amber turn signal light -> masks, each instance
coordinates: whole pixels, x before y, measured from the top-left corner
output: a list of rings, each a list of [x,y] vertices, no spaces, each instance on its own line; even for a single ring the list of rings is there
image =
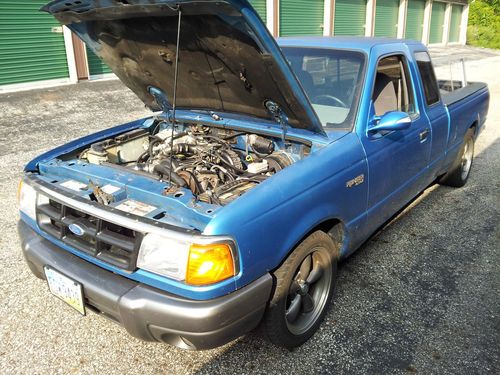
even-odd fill
[[[193,244],[190,246],[186,278],[186,283],[193,285],[206,285],[215,283],[226,279],[235,275],[235,266],[231,249],[229,244],[219,243],[205,245]]]

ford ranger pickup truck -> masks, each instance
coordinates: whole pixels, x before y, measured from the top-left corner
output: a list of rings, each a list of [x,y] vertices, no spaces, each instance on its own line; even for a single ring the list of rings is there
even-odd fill
[[[338,261],[354,251],[394,215],[434,181],[459,188],[467,182],[473,159],[474,142],[485,123],[489,102],[487,84],[437,81],[427,48],[417,41],[369,38],[301,37],[274,39],[247,0],[55,0],[43,8],[78,35],[153,112],[151,116],[95,133],[48,151],[27,164],[19,189],[20,219],[18,229],[26,262],[36,276],[47,280],[50,291],[82,314],[90,310],[118,323],[136,338],[167,343],[186,349],[206,349],[223,345],[260,325],[274,344],[290,348],[301,345],[317,331],[332,299]]]

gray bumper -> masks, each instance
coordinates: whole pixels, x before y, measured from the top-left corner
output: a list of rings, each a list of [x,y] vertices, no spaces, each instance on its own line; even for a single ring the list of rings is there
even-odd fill
[[[262,319],[272,287],[272,277],[267,274],[249,285],[224,297],[203,301],[197,301],[179,297],[120,276],[94,265],[62,249],[40,236],[21,220],[18,225],[24,256],[32,272],[38,277],[44,279],[43,265],[48,265],[82,284],[86,307],[120,324],[133,336],[148,341],[159,341],[187,349],[208,349],[222,345],[255,328]]]

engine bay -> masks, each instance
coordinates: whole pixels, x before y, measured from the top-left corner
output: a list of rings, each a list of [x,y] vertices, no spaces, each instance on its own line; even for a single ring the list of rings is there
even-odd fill
[[[170,187],[165,194],[174,194],[183,188],[189,189],[197,200],[211,204],[226,205],[280,171],[309,154],[310,147],[300,143],[285,141],[279,137],[273,137],[229,129],[221,129],[198,124],[177,124],[173,132],[170,123],[161,121],[150,128],[141,128],[127,132],[113,138],[95,143],[80,153],[78,158],[92,164],[115,167],[170,183]]]

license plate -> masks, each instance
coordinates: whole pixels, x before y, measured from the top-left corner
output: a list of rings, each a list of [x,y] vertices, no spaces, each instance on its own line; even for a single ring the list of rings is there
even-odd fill
[[[44,269],[49,288],[52,294],[65,302],[83,315],[85,315],[85,308],[83,300],[82,285],[57,271],[45,265]]]

